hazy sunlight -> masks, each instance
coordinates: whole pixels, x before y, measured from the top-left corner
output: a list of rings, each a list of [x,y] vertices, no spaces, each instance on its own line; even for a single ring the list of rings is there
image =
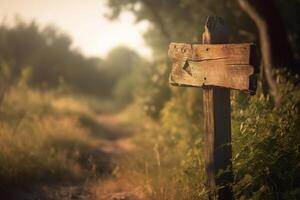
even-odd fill
[[[20,16],[24,20],[29,21],[33,19],[41,25],[53,24],[67,33],[71,36],[74,42],[74,47],[80,49],[86,56],[104,56],[113,48],[120,45],[126,45],[136,50],[140,54],[147,57],[151,56],[150,49],[145,44],[142,37],[143,32],[147,29],[148,23],[146,22],[135,24],[134,18],[131,13],[125,13],[116,21],[112,22],[105,18],[105,14],[107,13],[107,9],[105,6],[105,0],[31,0],[0,0],[0,18],[3,23],[13,23],[16,15]]]

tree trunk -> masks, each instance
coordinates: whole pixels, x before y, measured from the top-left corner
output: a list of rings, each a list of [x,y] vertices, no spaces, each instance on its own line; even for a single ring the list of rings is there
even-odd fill
[[[257,27],[259,34],[262,58],[263,67],[266,79],[270,88],[270,94],[274,97],[275,106],[278,107],[280,103],[281,98],[277,88],[277,84],[272,75],[272,67],[285,67],[292,58],[291,51],[287,39],[287,35],[277,9],[273,1],[271,0],[263,0],[265,1],[257,0],[238,0],[241,7],[251,18],[255,23]]]
[[[293,57],[290,44],[289,45],[288,37],[285,26],[279,11],[274,0],[248,0],[249,4],[253,6],[257,12],[265,22],[268,30],[270,41],[271,50],[272,56],[272,61],[275,67],[287,67],[293,59]]]

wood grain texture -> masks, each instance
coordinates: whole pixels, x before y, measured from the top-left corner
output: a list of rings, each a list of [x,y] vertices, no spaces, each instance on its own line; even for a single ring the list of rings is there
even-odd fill
[[[238,44],[198,45],[191,45],[183,43],[171,43],[168,52],[169,56],[173,62],[172,69],[169,80],[170,84],[181,86],[193,86],[197,87],[208,86],[216,86],[252,92],[257,89],[251,84],[250,77],[254,74],[253,59],[255,53],[253,44]]]
[[[255,53],[253,48],[255,45],[251,43],[239,44],[197,44],[175,43],[171,43],[169,46],[168,56],[174,61],[185,59],[202,61],[209,60],[222,60],[228,64],[253,64],[251,58]]]

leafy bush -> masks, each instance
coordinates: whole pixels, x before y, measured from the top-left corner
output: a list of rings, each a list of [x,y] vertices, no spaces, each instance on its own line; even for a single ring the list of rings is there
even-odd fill
[[[235,194],[237,198],[246,199],[252,198],[257,199],[298,199],[300,195],[300,137],[299,133],[300,127],[300,117],[299,113],[300,105],[300,86],[294,83],[300,80],[288,80],[282,75],[278,75],[277,80],[280,86],[280,93],[282,97],[281,107],[274,108],[272,100],[269,96],[264,94],[260,90],[256,96],[249,98],[245,98],[238,94],[234,94],[233,105],[233,139],[234,157],[233,161],[236,180],[235,189]],[[246,105],[240,102],[241,100],[246,101]]]
[[[157,61],[150,66],[150,67],[146,68],[140,76],[144,78],[141,80],[139,80],[140,86],[137,91],[138,96],[138,100],[143,106],[145,112],[150,116],[155,119],[159,119],[160,113],[164,107],[165,103],[170,99],[170,93],[171,95],[170,88],[166,83],[168,79],[168,72],[165,61]]]

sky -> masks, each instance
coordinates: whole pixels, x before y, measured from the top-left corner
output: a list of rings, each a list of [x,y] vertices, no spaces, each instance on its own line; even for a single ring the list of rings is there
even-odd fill
[[[136,24],[133,15],[129,13],[122,14],[121,18],[112,22],[103,16],[107,13],[108,9],[105,5],[106,0],[0,0],[0,20],[8,24],[13,24],[16,15],[18,15],[22,20],[27,21],[35,20],[42,27],[50,24],[54,25],[69,35],[70,35],[73,40],[73,48],[79,49],[84,55],[89,56],[105,57],[110,50],[119,45],[125,45],[135,50],[141,55],[147,58],[151,57],[151,50],[146,46],[142,35],[146,30],[148,26],[148,23],[144,21]]]

